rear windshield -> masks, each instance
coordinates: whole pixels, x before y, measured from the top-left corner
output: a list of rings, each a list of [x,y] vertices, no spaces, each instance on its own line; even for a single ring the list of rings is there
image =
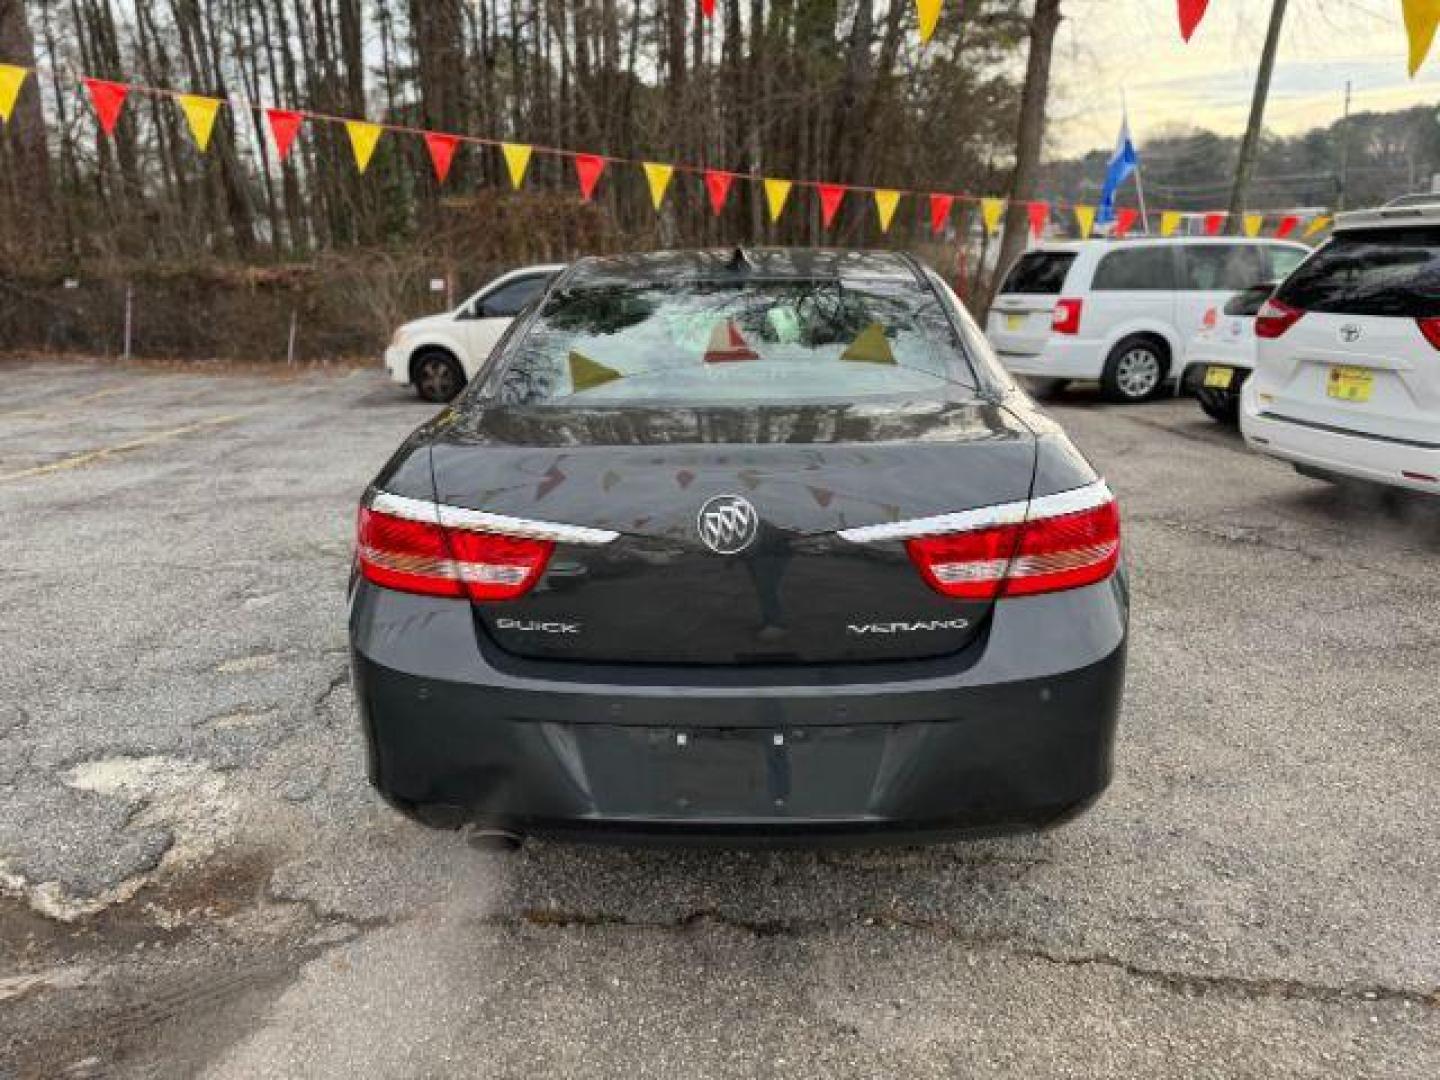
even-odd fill
[[[1440,228],[1415,227],[1411,228],[1360,230],[1338,234],[1294,273],[1277,292],[1277,299],[1302,310],[1322,313],[1425,318],[1440,317]]]
[[[1062,292],[1069,271],[1076,258],[1075,253],[1049,252],[1032,252],[1024,255],[1011,270],[1000,292],[1007,293],[1057,295]]]
[[[1224,315],[1232,317],[1255,317],[1274,291],[1275,286],[1271,284],[1263,284],[1246,289],[1230,299],[1225,306]]]
[[[662,283],[564,288],[547,299],[536,320],[512,346],[498,381],[499,400],[505,405],[665,403],[672,404],[751,405],[781,402],[851,400],[858,397],[932,394],[954,384],[973,389],[977,382],[937,296],[926,287],[896,283],[789,279],[778,281]]]

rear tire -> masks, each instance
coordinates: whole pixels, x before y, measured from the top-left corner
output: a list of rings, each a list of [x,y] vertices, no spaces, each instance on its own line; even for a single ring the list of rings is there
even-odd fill
[[[1107,359],[1101,378],[1102,391],[1107,400],[1125,403],[1136,403],[1148,400],[1158,395],[1164,387],[1170,364],[1168,347],[1156,338],[1145,335],[1135,335],[1121,340],[1114,348]]]
[[[1207,416],[1219,423],[1228,426],[1237,426],[1239,421],[1239,395],[1232,392],[1202,388],[1197,391],[1198,403]]]
[[[454,399],[466,385],[466,379],[463,369],[456,358],[448,352],[440,349],[427,349],[417,355],[411,363],[412,382],[420,399],[435,403],[446,403]]]

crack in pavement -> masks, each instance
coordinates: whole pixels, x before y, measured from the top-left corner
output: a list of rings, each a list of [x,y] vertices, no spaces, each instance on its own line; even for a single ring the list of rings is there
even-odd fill
[[[550,929],[605,927],[665,933],[685,932],[708,922],[752,936],[798,938],[853,928],[906,929],[966,945],[1004,953],[1015,958],[1074,968],[1103,968],[1158,985],[1179,995],[1218,992],[1251,999],[1274,998],[1329,1004],[1374,1004],[1382,1002],[1440,1010],[1440,987],[1425,992],[1378,984],[1352,987],[1331,985],[1277,976],[1248,976],[1186,972],[1148,966],[1101,953],[1069,954],[1017,942],[1002,935],[978,935],[965,932],[943,921],[863,912],[852,927],[818,920],[747,920],[710,909],[695,910],[674,921],[635,921],[617,915],[531,909],[514,916],[483,917],[475,921],[481,925],[512,929],[528,926]]]

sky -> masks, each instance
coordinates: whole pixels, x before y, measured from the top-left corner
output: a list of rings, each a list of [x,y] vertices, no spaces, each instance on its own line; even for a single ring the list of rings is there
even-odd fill
[[[1123,99],[1127,98],[1134,137],[1143,145],[1146,133],[1173,123],[1201,125],[1226,135],[1244,131],[1270,8],[1269,0],[1211,0],[1210,11],[1190,45],[1179,34],[1175,0],[1069,0],[1057,45],[1053,71],[1050,139],[1052,155],[1067,156],[1097,148],[1114,148]],[[1329,123],[1342,115],[1346,80],[1353,81],[1353,111],[1383,111],[1421,104],[1440,106],[1440,41],[1428,64],[1411,80],[1407,72],[1408,49],[1399,0],[1291,0],[1266,119],[1267,128],[1287,135]]]

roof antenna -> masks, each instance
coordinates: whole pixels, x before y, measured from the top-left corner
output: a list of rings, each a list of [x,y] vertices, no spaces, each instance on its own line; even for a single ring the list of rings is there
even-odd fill
[[[754,264],[741,246],[737,245],[734,250],[727,265],[728,271],[740,273],[754,270]]]

